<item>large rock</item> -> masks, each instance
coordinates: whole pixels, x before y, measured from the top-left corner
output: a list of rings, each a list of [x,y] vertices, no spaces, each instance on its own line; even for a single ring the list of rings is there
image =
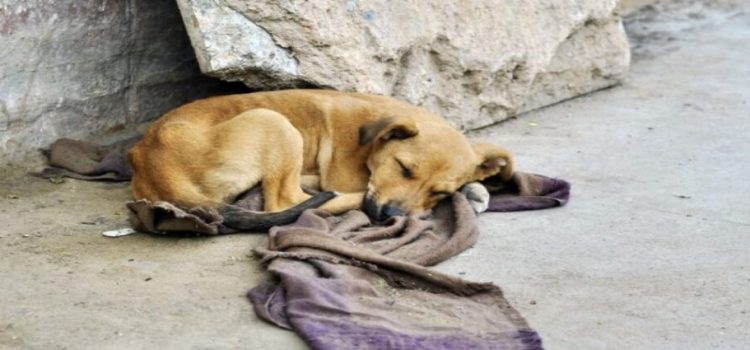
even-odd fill
[[[72,1],[8,0],[0,2],[0,165],[19,161],[59,137],[85,137],[119,124],[138,122],[157,117],[161,113],[190,99],[212,94],[219,84],[201,76],[176,5],[173,0],[78,0]]]
[[[619,15],[616,0],[545,0],[403,1],[381,0],[363,1],[303,0],[177,0],[203,72],[230,81],[238,80],[253,88],[315,86],[392,95],[426,107],[446,117],[462,128],[481,127],[525,111],[618,83],[627,71],[629,60],[629,48]]]

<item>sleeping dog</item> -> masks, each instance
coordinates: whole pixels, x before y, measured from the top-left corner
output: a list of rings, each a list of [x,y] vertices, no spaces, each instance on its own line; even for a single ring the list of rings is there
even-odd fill
[[[293,221],[302,210],[318,206],[335,214],[361,208],[373,219],[380,220],[393,216],[425,211],[466,184],[498,174],[507,181],[514,171],[510,153],[497,146],[485,143],[473,144],[443,119],[422,108],[391,98],[382,96],[321,90],[285,90],[216,97],[195,101],[168,112],[152,125],[141,141],[130,150],[128,158],[134,170],[132,188],[135,198],[170,202],[186,208],[199,206],[216,208],[224,217],[224,225],[243,230],[263,229]],[[259,184],[262,188],[265,212],[253,212],[229,205],[238,195]],[[303,186],[323,190],[313,197],[302,190]]]

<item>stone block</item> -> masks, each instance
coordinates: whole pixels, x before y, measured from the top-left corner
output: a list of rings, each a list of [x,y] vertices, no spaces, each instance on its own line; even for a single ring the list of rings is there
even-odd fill
[[[391,95],[425,107],[445,117],[461,128],[467,129],[485,126],[526,111],[619,83],[629,67],[629,47],[615,0],[550,0],[400,1],[378,0],[367,1],[299,0],[177,0],[203,72],[228,81],[243,81],[248,87],[260,89],[313,86]]]

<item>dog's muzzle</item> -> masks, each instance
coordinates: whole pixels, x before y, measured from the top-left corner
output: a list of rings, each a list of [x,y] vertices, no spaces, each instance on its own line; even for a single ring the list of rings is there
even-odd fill
[[[382,206],[378,206],[377,202],[373,196],[367,195],[364,200],[363,205],[364,212],[372,219],[377,221],[381,221],[389,218],[395,216],[403,215],[404,213],[400,208],[398,204],[393,202],[389,202]]]

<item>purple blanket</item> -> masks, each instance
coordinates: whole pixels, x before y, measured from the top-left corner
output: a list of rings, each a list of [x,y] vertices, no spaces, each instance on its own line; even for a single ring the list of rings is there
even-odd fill
[[[306,211],[294,225],[272,228],[266,241],[254,249],[263,261],[270,261],[268,268],[279,280],[261,285],[250,291],[249,295],[258,316],[281,327],[293,330],[315,349],[542,349],[540,337],[509,304],[498,287],[488,283],[476,283],[436,272],[428,268],[465,250],[475,242],[478,232],[474,213],[463,195],[457,193],[451,200],[441,203],[430,218],[417,216],[396,218],[384,226],[373,226],[363,213],[354,211],[340,217],[332,216],[322,211]]]

